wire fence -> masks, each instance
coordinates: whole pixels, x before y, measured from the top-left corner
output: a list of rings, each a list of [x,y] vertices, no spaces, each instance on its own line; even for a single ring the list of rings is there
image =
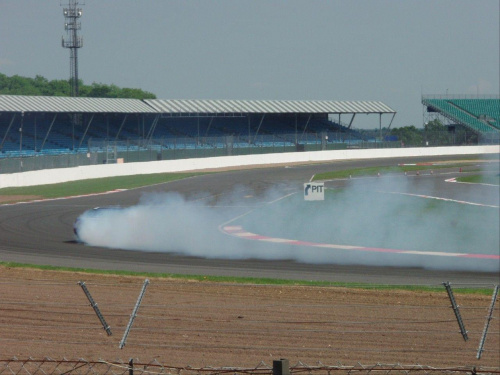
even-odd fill
[[[0,173],[12,173],[37,170],[105,164],[198,158],[295,152],[362,149],[398,148],[405,147],[427,147],[490,144],[499,144],[499,133],[478,136],[470,132],[464,131],[450,132],[446,131],[430,132],[421,131],[416,137],[381,136],[376,131],[363,133],[358,136],[348,133],[325,132],[318,134],[293,134],[241,136],[155,138],[148,139],[140,138],[116,141],[112,140],[90,139],[85,146],[77,149],[59,149],[40,152],[32,150],[25,150],[21,153],[16,152],[0,153]]]
[[[144,363],[135,359],[131,363],[77,360],[39,360],[50,353],[66,358],[88,357],[88,353],[105,353],[118,359],[124,355],[142,359],[158,351],[168,358],[175,357],[177,362],[197,364],[213,361],[242,364],[257,363],[268,355],[288,357],[298,365],[289,366],[292,373],[442,373],[500,373],[498,348],[500,344],[499,305],[491,309],[492,324],[485,342],[482,359],[478,361],[476,356],[489,306],[493,306],[491,296],[459,293],[455,296],[458,306],[452,307],[443,286],[435,285],[442,292],[407,292],[374,285],[369,288],[357,290],[334,287],[297,287],[186,282],[158,279],[152,281],[139,308],[136,301],[142,280],[135,278],[118,281],[105,277],[89,276],[87,283],[76,282],[75,278],[83,276],[65,272],[55,280],[35,278],[18,280],[6,269],[0,269],[0,355],[18,357],[8,360],[0,360],[0,374],[61,374],[65,373],[106,374],[159,373],[174,374],[231,373],[275,373],[272,367],[262,363],[256,367],[175,367],[155,362]],[[118,344],[132,314],[137,316],[124,349]],[[464,342],[454,313],[459,308],[469,340]],[[97,306],[109,325],[101,323],[92,308]],[[84,283],[93,297],[91,304],[81,289]],[[491,290],[493,285],[461,285]],[[324,363],[334,358],[335,365],[317,364],[320,358]],[[475,363],[479,368],[451,366]],[[404,362],[427,364],[413,366],[399,365]],[[29,360],[17,360],[21,354]],[[347,359],[357,365],[345,365]],[[364,366],[357,362],[377,364]],[[113,334],[104,334],[107,327]]]
[[[243,368],[239,367],[180,367],[163,364],[155,360],[148,362],[142,362],[138,360],[118,361],[111,362],[102,360],[98,361],[88,361],[84,359],[72,360],[65,359],[57,360],[49,358],[37,359],[14,359],[0,360],[0,374],[47,375],[82,374],[139,375],[161,374],[170,375],[216,375],[222,374],[271,375],[302,374],[437,374],[500,374],[500,369],[496,368],[476,366],[452,367],[436,367],[420,365],[386,364],[379,363],[370,365],[358,363],[354,365],[344,365],[339,363],[334,365],[328,365],[321,363],[311,365],[300,362],[289,367],[287,360],[274,361],[272,366],[262,362],[254,367]]]

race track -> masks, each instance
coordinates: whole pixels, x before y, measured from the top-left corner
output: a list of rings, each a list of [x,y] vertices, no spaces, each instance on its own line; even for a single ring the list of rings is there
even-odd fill
[[[74,242],[72,230],[73,222],[84,211],[93,207],[111,205],[130,206],[136,204],[143,195],[152,192],[179,192],[189,200],[207,200],[215,204],[224,197],[235,193],[247,197],[248,205],[234,208],[233,214],[246,213],[253,204],[253,198],[273,187],[290,191],[297,190],[316,173],[364,166],[393,165],[415,162],[453,160],[461,157],[435,157],[431,158],[392,159],[336,162],[310,165],[295,165],[221,172],[153,186],[110,194],[0,206],[0,261],[83,268],[138,271],[183,274],[210,275],[311,280],[384,284],[425,285],[437,285],[446,281],[457,284],[488,285],[499,283],[499,275],[495,272],[468,272],[411,268],[324,264],[310,264],[287,260],[268,260],[246,259],[242,260],[210,259],[167,253],[120,250],[86,246]],[[445,180],[460,175],[458,170],[443,170],[432,175],[410,176],[404,178],[413,179],[416,193],[422,194],[421,180],[434,178],[433,189],[425,194],[458,200],[470,198],[472,185],[446,183]],[[494,200],[487,194],[476,194],[480,204],[499,205],[497,194]],[[233,241],[235,246],[239,246],[241,239],[228,237],[226,241]],[[213,223],[214,231],[222,223]],[[263,242],[262,246],[271,246]],[[169,215],[176,213],[164,212]]]

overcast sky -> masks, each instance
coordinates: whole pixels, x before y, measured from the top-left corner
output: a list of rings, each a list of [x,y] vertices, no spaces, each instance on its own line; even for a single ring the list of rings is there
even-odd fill
[[[82,0],[81,34],[85,44],[79,51],[79,76],[87,85],[95,82],[142,89],[154,93],[161,99],[365,100],[382,101],[398,112],[392,126],[422,125],[423,117],[421,94],[499,94],[499,0],[333,0],[329,1],[267,0]],[[0,0],[0,72],[9,76],[16,75],[31,77],[38,75],[51,79],[67,79],[69,75],[69,51],[61,46],[61,36],[66,36],[62,5],[68,0]]]

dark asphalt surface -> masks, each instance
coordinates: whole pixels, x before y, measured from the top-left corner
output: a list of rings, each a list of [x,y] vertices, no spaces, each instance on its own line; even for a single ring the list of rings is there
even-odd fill
[[[366,166],[393,166],[399,163],[408,163],[462,159],[462,157],[449,157],[381,159],[358,161],[345,161],[317,164],[241,170],[204,175],[179,181],[111,194],[32,203],[0,206],[0,261],[84,268],[154,272],[184,274],[279,278],[284,279],[374,283],[379,284],[436,285],[446,281],[456,284],[487,285],[498,284],[500,277],[498,273],[433,270],[418,268],[376,267],[353,265],[319,264],[308,264],[285,260],[271,261],[251,259],[243,260],[212,259],[184,256],[176,254],[109,249],[85,246],[74,242],[72,227],[75,220],[85,210],[98,206],[113,205],[129,206],[137,203],[142,195],[149,192],[181,192],[188,200],[203,199],[214,203],[237,190],[239,194],[257,196],[271,187],[287,190],[299,189],[316,173]],[[464,199],[470,196],[470,185],[444,183],[444,179],[459,176],[458,170],[447,170],[445,175],[435,173],[431,176],[407,177],[413,179],[416,193],[457,199]],[[498,195],[480,194],[481,203],[498,205]],[[234,214],[248,212],[248,207],[235,208]],[[418,182],[431,178],[437,181],[431,185]],[[237,246],[240,239],[227,238]],[[222,223],[214,223],[215,230]]]

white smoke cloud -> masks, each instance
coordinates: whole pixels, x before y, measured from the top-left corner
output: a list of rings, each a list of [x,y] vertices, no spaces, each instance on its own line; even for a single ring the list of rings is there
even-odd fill
[[[500,260],[448,256],[452,254],[483,254],[498,255],[499,239],[499,209],[492,207],[475,206],[405,195],[409,192],[432,196],[435,189],[434,179],[396,178],[379,178],[350,181],[346,189],[333,188],[328,190],[324,202],[304,202],[301,186],[282,186],[272,188],[260,194],[239,188],[228,196],[205,199],[188,199],[177,193],[150,194],[143,196],[137,205],[120,209],[92,210],[81,215],[78,221],[79,239],[87,245],[123,249],[174,253],[211,258],[242,259],[248,258],[269,259],[291,259],[299,262],[399,266],[499,272]],[[232,237],[216,229],[226,226],[241,226],[242,230],[267,237],[312,242],[316,244],[338,245],[342,248],[314,246],[299,246],[275,242]],[[394,253],[390,250],[404,250],[418,252],[413,254]],[[472,192],[468,198],[472,203],[476,198]],[[347,249],[347,245],[367,248]],[[424,252],[441,254],[430,255]]]

